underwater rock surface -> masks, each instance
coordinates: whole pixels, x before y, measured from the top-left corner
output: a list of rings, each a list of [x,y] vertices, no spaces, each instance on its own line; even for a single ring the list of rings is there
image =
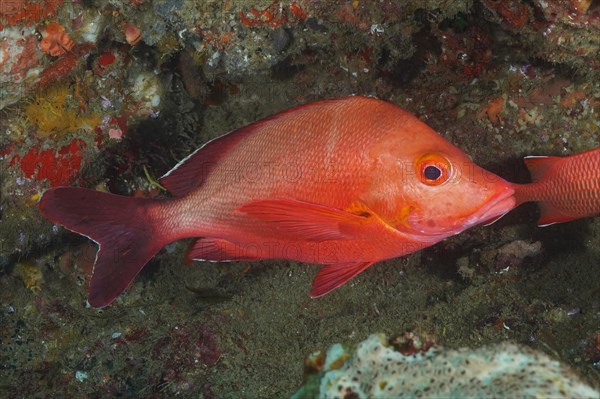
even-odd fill
[[[582,381],[572,369],[542,353],[514,343],[504,342],[475,349],[465,348],[454,350],[439,348],[430,348],[411,354],[404,354],[397,350],[385,334],[374,334],[358,344],[354,351],[338,343],[329,348],[325,357],[322,371],[309,377],[306,383],[292,398],[297,399],[320,398],[324,399],[347,398],[363,399],[370,398],[417,398],[421,397],[470,398],[476,397],[533,398],[565,397],[574,398],[600,398],[600,393]]]
[[[317,268],[312,265],[277,261],[184,265],[185,242],[170,245],[143,270],[128,293],[102,312],[86,307],[85,297],[97,246],[41,218],[36,203],[44,189],[59,185],[73,185],[140,197],[162,196],[155,180],[207,140],[298,104],[353,94],[378,97],[410,111],[466,153],[479,165],[510,181],[529,182],[521,157],[528,155],[570,155],[600,146],[599,0],[454,0],[376,1],[254,0],[250,1],[178,0],[3,0],[0,9],[0,207],[0,397],[107,397],[282,398],[294,393],[302,383],[302,358],[313,350],[344,341],[353,345],[373,332],[422,331],[434,333],[445,348],[491,345],[510,340],[543,352],[578,370],[591,385],[600,386],[600,217],[538,229],[536,205],[521,207],[491,226],[475,228],[424,251],[375,265],[346,287],[315,301],[306,296]]]

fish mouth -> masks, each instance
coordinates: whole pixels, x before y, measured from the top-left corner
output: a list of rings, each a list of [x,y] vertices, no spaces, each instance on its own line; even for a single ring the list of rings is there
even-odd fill
[[[516,206],[516,200],[514,196],[514,191],[512,187],[507,186],[490,198],[488,202],[465,220],[465,228],[467,228],[480,224],[488,225],[493,223],[510,211]]]
[[[516,200],[514,196],[514,190],[510,185],[506,185],[486,200],[484,205],[471,214],[458,219],[453,225],[436,231],[419,229],[415,229],[411,223],[396,229],[401,231],[404,235],[416,241],[429,243],[432,244],[452,235],[458,234],[467,229],[476,225],[485,223],[490,224],[494,222],[513,209],[516,205]]]

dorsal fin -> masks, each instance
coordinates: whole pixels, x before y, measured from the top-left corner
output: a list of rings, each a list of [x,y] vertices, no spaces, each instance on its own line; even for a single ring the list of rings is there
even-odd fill
[[[257,127],[255,123],[247,127],[233,131],[209,141],[186,157],[167,173],[158,180],[173,195],[179,197],[184,196],[194,189],[202,185],[206,178],[222,156],[226,153],[251,132]]]
[[[534,182],[540,181],[543,177],[553,165],[557,162],[562,159],[561,157],[547,156],[528,156],[523,159],[530,173],[531,177]]]

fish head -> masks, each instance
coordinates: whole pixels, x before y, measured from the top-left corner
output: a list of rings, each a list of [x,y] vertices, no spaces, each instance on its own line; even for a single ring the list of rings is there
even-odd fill
[[[515,207],[516,202],[512,185],[498,176],[474,164],[464,154],[453,151],[429,151],[415,157],[411,165],[404,165],[412,170],[406,170],[400,204],[401,204],[398,229],[419,237],[424,241],[435,241],[461,232],[475,225],[494,221]]]
[[[433,243],[449,236],[457,234],[474,225],[494,221],[514,208],[516,204],[512,185],[498,176],[480,167],[473,162],[458,148],[413,116],[405,116],[399,124],[388,123],[394,127],[387,136],[371,147],[371,154],[375,167],[373,183],[365,197],[367,204],[378,209],[378,213],[386,220],[389,225],[416,241]]]

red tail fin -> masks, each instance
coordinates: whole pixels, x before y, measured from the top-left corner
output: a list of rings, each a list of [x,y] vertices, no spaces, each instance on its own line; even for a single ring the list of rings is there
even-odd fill
[[[68,187],[56,187],[45,192],[39,204],[39,208],[43,216],[73,231],[86,236],[100,245],[92,275],[88,300],[93,307],[104,307],[111,303],[119,294],[125,290],[143,267],[161,248],[165,243],[155,233],[146,211],[150,200],[115,195],[82,188]]]

